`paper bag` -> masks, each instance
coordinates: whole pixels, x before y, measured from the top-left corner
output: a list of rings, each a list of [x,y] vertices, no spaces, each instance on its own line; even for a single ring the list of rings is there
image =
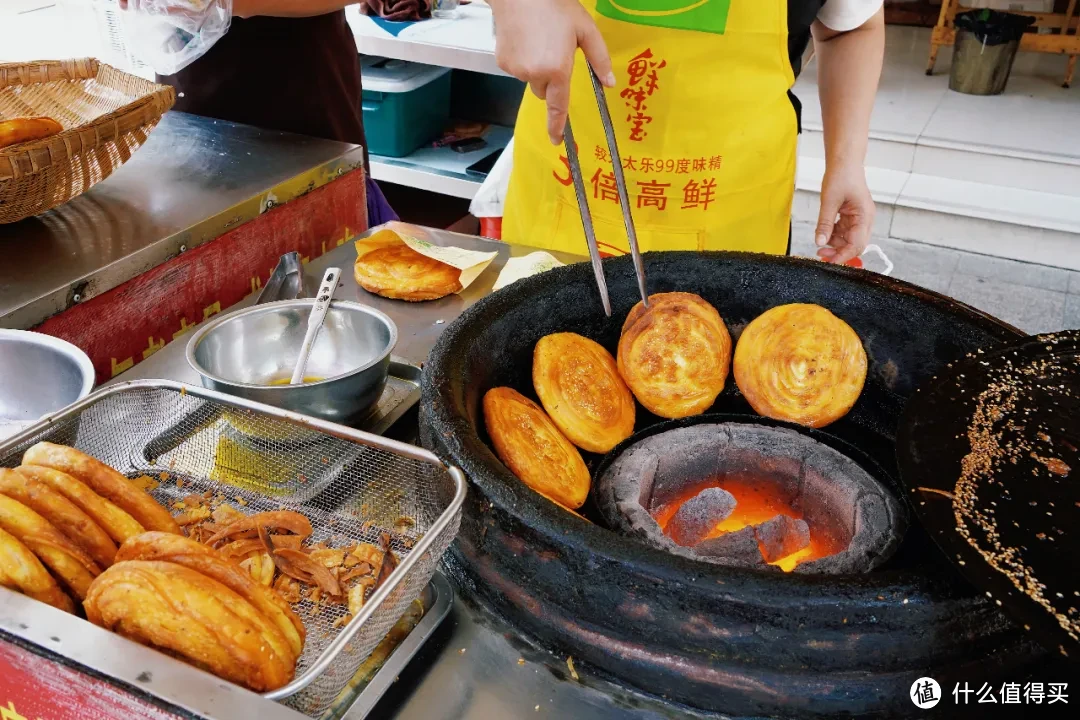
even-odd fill
[[[525,256],[508,259],[494,285],[492,290],[498,290],[518,280],[538,274],[554,268],[565,265],[546,251],[537,251]]]
[[[469,286],[487,267],[499,252],[483,252],[451,247],[440,246],[416,235],[424,231],[420,228],[416,228],[400,223],[388,223],[388,227],[355,242],[358,258],[376,249],[403,244],[420,254],[455,268],[461,271],[459,282],[461,286],[459,293]]]

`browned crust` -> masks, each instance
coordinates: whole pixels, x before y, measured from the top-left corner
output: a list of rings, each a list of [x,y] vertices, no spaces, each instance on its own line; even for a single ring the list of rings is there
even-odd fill
[[[28,449],[24,455],[22,464],[39,465],[62,471],[83,482],[100,495],[112,502],[128,513],[146,529],[181,534],[180,528],[169,512],[144,491],[114,469],[92,457],[73,448],[45,442],[41,442]]]
[[[258,692],[265,692],[284,686],[293,677],[295,666],[291,657],[283,657],[275,650],[285,643],[277,629],[245,599],[219,582],[187,567],[175,563],[155,561],[128,561],[117,563],[100,575],[92,585],[84,603],[87,617],[91,622],[140,643],[162,650],[226,679]]]
[[[734,359],[734,376],[739,389],[755,411],[764,416],[817,428],[830,424],[848,413],[861,394],[867,371],[867,358],[860,339],[851,327],[823,307],[810,304],[790,304],[772,308],[751,322],[740,336]]]
[[[100,574],[100,569],[89,556],[73,544],[43,517],[23,504],[0,493],[0,527],[27,546],[78,599],[83,599],[93,579]]]
[[[112,564],[117,548],[109,536],[94,520],[61,494],[50,487],[15,470],[0,468],[0,493],[20,502],[41,515],[74,544],[86,553],[101,567],[107,567]]]
[[[667,418],[680,418],[700,414],[712,406],[725,384],[731,357],[732,345],[730,335],[721,317],[713,307],[698,296],[686,293],[667,293],[651,296],[648,310],[640,304],[630,311],[618,346],[617,365],[620,374],[639,402],[653,414]]]
[[[130,539],[123,544],[116,556],[117,562],[133,560],[155,560],[172,562],[197,571],[221,583],[245,599],[274,623],[288,644],[295,660],[302,653],[305,636],[305,629],[301,620],[277,592],[258,583],[237,564],[224,558],[219,552],[208,546],[190,539],[168,533],[148,532]]]
[[[533,385],[545,411],[562,433],[578,447],[589,452],[606,453],[633,433],[635,418],[635,403],[631,393],[619,374],[614,358],[598,343],[575,333],[556,333],[543,338],[535,345],[532,371]]]
[[[74,612],[75,606],[70,597],[62,591],[56,581],[29,548],[8,532],[0,528],[0,585],[70,613]]]
[[[411,301],[424,301],[438,299],[460,291],[462,287],[460,282],[461,270],[421,254],[406,245],[402,244],[378,248],[358,257],[354,265],[354,276],[358,284],[367,291],[387,298]]]
[[[577,509],[584,503],[591,485],[590,474],[576,447],[568,440],[538,405],[511,388],[499,387],[488,391],[482,400],[486,428],[499,457],[520,480],[541,494],[570,509]]]
[[[21,465],[16,469],[20,474],[45,484],[65,497],[78,507],[99,525],[114,542],[121,543],[130,537],[146,531],[133,517],[112,503],[103,498],[83,483],[66,473],[50,468],[32,465]]]

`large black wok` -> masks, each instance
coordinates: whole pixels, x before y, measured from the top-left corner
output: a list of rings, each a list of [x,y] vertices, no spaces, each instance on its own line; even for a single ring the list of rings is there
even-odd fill
[[[430,356],[424,375],[420,430],[425,445],[465,470],[472,482],[451,563],[463,584],[532,635],[641,689],[700,708],[738,715],[886,717],[919,712],[908,697],[912,681],[927,674],[949,691],[955,681],[1015,680],[1040,654],[1000,612],[964,582],[918,527],[910,528],[897,554],[882,568],[867,574],[818,577],[725,568],[670,555],[565,513],[520,483],[490,450],[483,427],[480,398],[491,386],[509,385],[533,397],[530,374],[533,343],[550,332],[573,331],[595,339],[614,353],[623,317],[639,298],[629,257],[605,261],[614,316],[604,317],[588,263],[566,267],[518,282],[478,303],[448,328]],[[895,493],[894,437],[905,399],[945,364],[974,349],[1019,336],[1014,329],[965,305],[907,284],[870,273],[804,260],[747,254],[670,252],[645,255],[650,292],[685,291],[699,294],[716,307],[734,334],[767,308],[790,302],[818,302],[848,322],[862,338],[870,362],[866,389],[850,415],[825,431],[859,448],[877,464]],[[731,379],[713,411],[751,414]],[[638,430],[658,421],[639,408]]]

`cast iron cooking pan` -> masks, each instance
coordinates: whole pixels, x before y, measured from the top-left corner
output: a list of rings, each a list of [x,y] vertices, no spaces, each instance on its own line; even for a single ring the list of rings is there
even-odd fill
[[[899,465],[909,501],[923,524],[945,553],[956,560],[963,575],[1033,632],[1046,648],[1076,660],[1080,653],[1080,475],[1080,331],[1028,338],[971,355],[955,364],[917,392],[908,405],[897,441]]]

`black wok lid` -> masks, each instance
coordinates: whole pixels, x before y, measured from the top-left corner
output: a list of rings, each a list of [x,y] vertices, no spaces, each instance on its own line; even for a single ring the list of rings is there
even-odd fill
[[[1080,330],[1029,338],[970,355],[949,367],[921,389],[908,402],[896,444],[901,479],[908,499],[919,520],[965,577],[1026,628],[1047,648],[1076,660],[1080,657],[1080,376]]]

